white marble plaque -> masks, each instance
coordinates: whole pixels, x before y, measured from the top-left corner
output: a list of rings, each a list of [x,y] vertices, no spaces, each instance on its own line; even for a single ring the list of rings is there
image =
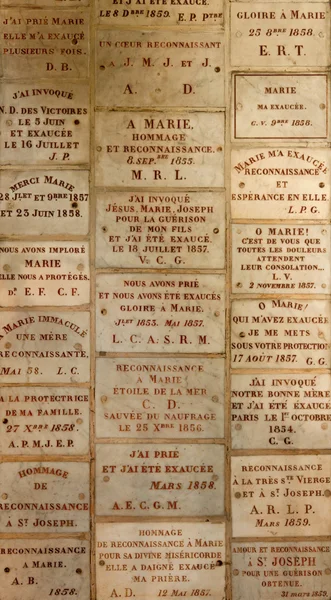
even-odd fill
[[[232,302],[232,331],[231,335],[232,363],[233,368],[271,369],[330,368],[330,305],[327,300],[287,299],[273,299],[237,300]]]
[[[0,34],[2,39],[1,56],[1,70],[3,76],[14,79],[23,78],[29,73],[32,78],[76,78],[88,76],[88,31],[89,13],[85,11],[71,11],[36,9],[28,10],[17,7],[14,12],[10,10],[2,10],[0,14]]]
[[[235,74],[234,79],[234,139],[327,139],[327,74],[280,74],[270,73],[268,74]]]
[[[8,237],[13,235],[17,236],[26,234],[39,236],[48,235],[67,234],[73,237],[77,235],[84,235],[88,233],[89,193],[87,171],[14,171],[1,171],[0,212],[0,235]]]
[[[77,533],[89,530],[89,463],[51,462],[10,462],[0,464],[0,485],[1,489],[0,514],[0,529],[2,533],[53,532],[66,532]]]
[[[60,597],[65,595],[71,597],[77,597],[81,600],[89,600],[90,596],[89,585],[89,545],[87,541],[67,537],[63,539],[12,539],[0,540],[0,554],[3,567],[2,571],[1,586],[3,597],[7,600],[17,600],[23,596],[25,600],[36,600],[36,598],[48,598],[56,595]]]
[[[169,522],[122,523],[96,523],[96,534],[97,596],[99,600],[108,600],[110,589],[124,597],[126,590],[130,589],[133,596],[139,600],[161,597],[185,596],[189,598],[197,596],[207,596],[215,600],[224,600],[225,570],[225,529],[224,524]]]
[[[80,383],[89,381],[89,312],[49,311],[28,312],[24,311],[0,311],[0,374],[3,383],[15,384],[20,383]]]
[[[190,187],[222,187],[224,183],[224,113],[207,113],[197,112],[193,113],[127,112],[114,112],[102,113],[98,112],[96,116],[96,179],[98,186],[157,187],[185,188]]]
[[[8,455],[35,454],[78,455],[87,454],[89,447],[89,390],[80,388],[2,387],[0,394],[0,419],[1,423],[0,450],[1,454]]]
[[[319,67],[323,65],[327,66],[330,62],[328,33],[329,33],[329,10],[327,2],[318,2],[311,11],[310,2],[279,2],[266,8],[266,2],[245,2],[231,5],[231,65],[243,67],[287,67],[314,66]]]
[[[1,307],[22,306],[36,306],[49,305],[66,306],[87,304],[89,300],[89,247],[87,243],[59,242],[36,242],[2,241],[0,245],[0,276],[1,283],[0,302]]]
[[[96,345],[98,352],[135,352],[222,353],[224,349],[224,277],[220,275],[201,275],[143,274],[139,275],[109,274],[98,274],[97,278],[96,323],[97,336]]]
[[[233,536],[238,537],[299,536],[324,535],[331,530],[331,521],[330,501],[331,493],[331,457],[324,455],[293,455],[233,457],[231,474],[233,529]]]
[[[224,438],[224,359],[192,358],[181,359],[167,358],[146,359],[126,358],[99,358],[96,365],[96,437],[101,438],[183,438]]]
[[[221,192],[184,192],[156,193],[144,192],[138,195],[131,192],[99,192],[97,199],[97,211],[96,264],[98,268],[110,267],[137,268],[141,267],[164,268],[225,268],[225,199]]]
[[[257,294],[291,293],[295,294],[308,293],[316,294],[321,293],[330,294],[331,277],[330,270],[330,252],[331,236],[330,225],[296,225],[280,222],[267,225],[261,224],[242,224],[232,226],[232,284],[234,293],[244,293],[249,292]]]
[[[212,444],[187,444],[183,445],[165,444],[148,444],[118,444],[114,451],[114,446],[107,444],[99,444],[96,448],[96,474],[95,478],[96,500],[96,515],[130,516],[181,516],[222,515],[224,510],[224,446]]]
[[[47,164],[50,169],[54,166],[88,162],[89,156],[88,86],[83,84],[60,82],[52,82],[34,83],[28,82],[3,83],[1,87],[2,101],[0,120],[2,139],[0,146],[0,165],[12,165],[23,164],[32,166]]]
[[[224,40],[218,33],[213,34],[200,32],[191,33],[153,31],[155,32],[115,31],[100,30],[97,34],[96,49],[96,104],[100,106],[135,107],[163,106],[170,107],[182,106],[189,107],[224,107]],[[146,87],[146,77],[149,83]]]
[[[245,600],[257,599],[262,600],[276,600],[287,597],[298,598],[309,598],[328,597],[330,586],[330,543],[314,540],[307,542],[290,541],[274,543],[266,542],[257,542],[242,544],[236,543],[232,545],[232,580],[233,598]]]
[[[287,148],[251,148],[249,149],[233,149],[232,154],[231,185],[231,204],[232,218],[252,220],[263,219],[283,219],[287,220],[300,219],[330,219],[330,174],[328,166],[330,159],[329,151],[325,149]]]
[[[331,414],[331,378],[329,374],[301,373],[287,373],[283,373],[249,375],[241,374],[232,375],[231,394],[232,447],[236,449],[328,449],[330,444]]]

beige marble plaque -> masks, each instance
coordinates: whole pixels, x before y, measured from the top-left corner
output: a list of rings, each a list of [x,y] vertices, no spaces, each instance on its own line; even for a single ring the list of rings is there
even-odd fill
[[[89,600],[89,545],[86,541],[68,537],[64,539],[14,539],[0,540],[0,554],[5,571],[2,576],[1,589],[6,600],[17,600],[23,596],[25,600],[34,600],[38,598],[49,598],[56,594],[60,597],[66,595],[73,597],[77,597],[81,600]]]
[[[96,346],[98,352],[135,352],[222,353],[224,349],[224,277],[220,275],[204,275],[148,274],[135,275],[115,274],[98,274],[97,278],[96,323]]]
[[[2,10],[0,14],[0,34],[3,41],[1,51],[1,67],[2,75],[9,78],[25,78],[28,71],[32,78],[45,78],[50,77],[67,78],[88,77],[88,29],[89,13],[85,11],[71,11],[36,9],[28,10],[17,7],[15,11],[9,10]]]
[[[108,600],[110,590],[114,590],[118,596],[123,596],[129,588],[133,596],[140,600],[148,598],[183,596],[189,598],[197,596],[206,596],[220,600],[224,600],[225,570],[224,564],[225,558],[225,531],[224,524],[170,522],[157,522],[96,524],[96,535],[97,595],[99,600]]]
[[[237,300],[232,303],[232,331],[231,335],[232,363],[232,368],[265,369],[277,368],[281,369],[320,368],[330,368],[330,305],[327,300],[265,299],[251,300]]]
[[[233,149],[232,154],[231,181],[231,209],[233,219],[240,219],[254,220],[263,219],[283,219],[287,220],[300,219],[330,219],[330,174],[328,166],[330,159],[329,151],[325,149],[287,148],[272,148]]]
[[[71,236],[88,234],[89,195],[88,191],[88,171],[13,171],[1,171],[0,212],[0,235],[8,237],[10,235],[21,236],[26,234],[39,236],[48,235],[67,234]]]
[[[144,192],[138,195],[131,192],[99,192],[97,199],[97,211],[96,264],[98,268],[110,267],[137,268],[141,267],[164,268],[225,268],[225,201],[223,193],[186,191],[182,192],[156,193]]]
[[[0,515],[0,529],[2,533],[53,532],[71,532],[76,533],[89,530],[89,463],[51,462],[13,462],[0,464],[0,484],[1,488]]]
[[[233,533],[234,537],[302,536],[323,535],[330,530],[331,524],[330,498],[331,494],[331,456],[324,456],[308,455],[290,456],[292,455],[236,457],[232,457],[232,497]]]
[[[89,5],[89,0],[24,0],[24,6],[25,7],[44,7],[62,8],[69,7],[67,8],[79,7],[83,7]],[[15,7],[23,4],[20,0],[2,0],[2,7]]]
[[[102,30],[97,33],[96,48],[96,67],[97,71],[96,104],[100,106],[131,107],[148,107],[152,106],[219,107],[224,106],[224,41],[218,32],[214,34],[201,32],[189,33],[183,32],[141,31],[112,31]]]
[[[232,226],[232,284],[234,293],[244,293],[249,292],[257,294],[278,293],[286,293],[290,291],[295,294],[306,293],[330,293],[331,276],[330,269],[330,254],[331,234],[330,225],[296,225],[280,222],[267,225],[261,224],[241,224]]]
[[[234,139],[326,139],[328,134],[327,127],[327,74],[284,74],[267,73],[265,74],[235,74],[234,79],[234,112],[233,116],[234,130]]]
[[[290,541],[274,543],[266,542],[260,542],[242,544],[234,543],[232,547],[232,581],[233,595],[234,599],[250,600],[254,598],[261,600],[276,600],[287,597],[298,598],[309,598],[328,597],[330,586],[330,543],[317,540],[307,542]]]
[[[87,304],[89,300],[89,248],[87,243],[59,242],[29,242],[0,242],[0,279],[2,280],[0,296],[0,305],[4,307],[17,306],[36,306],[49,305],[66,306]]]
[[[131,516],[155,516],[181,516],[222,515],[224,510],[224,447],[220,445],[202,444],[187,444],[183,445],[167,444],[148,444],[118,444],[114,452],[114,446],[107,444],[99,444],[96,448],[96,476],[95,480],[96,498],[96,515]]]
[[[30,312],[24,311],[0,311],[0,374],[3,382],[12,384],[21,383],[80,383],[89,381],[89,312],[47,311]]]
[[[232,423],[232,445],[234,449],[309,449],[328,449],[330,444],[331,414],[331,378],[329,374],[303,373],[287,373],[283,373],[248,375],[241,374],[232,375],[231,395]]]
[[[40,165],[47,164],[49,168],[63,164],[87,163],[89,156],[88,86],[83,84],[60,82],[31,83],[31,80],[26,82],[3,83],[1,89],[3,111],[0,116],[0,124],[3,135],[0,147],[0,165]]]
[[[137,0],[124,0],[122,4],[118,5],[114,0],[100,0],[96,3],[97,9],[96,16],[99,23],[111,26],[134,26],[138,27],[155,26],[172,26],[177,25],[181,27],[185,26],[194,27],[194,25],[211,27],[216,26],[220,27],[223,23],[223,0],[195,0],[189,5],[182,0],[149,0],[143,5]]]
[[[1,423],[0,452],[5,455],[38,454],[80,455],[88,453],[89,445],[89,390],[80,388],[3,387],[0,394],[0,419]]]
[[[96,437],[101,438],[183,438],[224,438],[224,359],[190,358],[183,359],[173,358],[140,359],[132,358],[99,358],[96,365]]]
[[[248,67],[287,67],[314,66],[319,67],[323,65],[327,66],[330,62],[328,34],[329,30],[329,10],[327,2],[318,2],[311,11],[310,2],[279,2],[266,8],[266,2],[231,4],[231,62],[233,66]]]
[[[125,112],[114,112],[102,113],[98,112],[96,116],[96,179],[99,186],[157,187],[173,187],[177,188],[198,187],[222,187],[224,183],[224,113],[196,113]]]

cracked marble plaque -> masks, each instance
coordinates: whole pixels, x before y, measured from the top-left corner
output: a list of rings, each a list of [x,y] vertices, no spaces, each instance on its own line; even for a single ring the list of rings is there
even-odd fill
[[[12,79],[25,78],[28,71],[32,78],[76,78],[88,76],[88,31],[89,13],[85,11],[70,11],[37,9],[31,10],[16,8],[14,12],[10,10],[0,10],[0,34],[3,42],[1,50],[1,71],[3,76]]]
[[[88,453],[89,445],[89,390],[81,388],[2,387],[0,398],[0,419],[1,423],[0,452],[4,455],[38,454],[51,455],[80,455]]]
[[[329,219],[331,215],[330,208],[330,172],[328,166],[330,159],[330,154],[328,149],[302,148],[256,148],[246,149],[233,149],[231,156],[231,206],[232,218],[249,220],[268,219],[300,220],[313,219]]]
[[[196,438],[200,439],[213,438],[224,438],[224,359],[193,358],[144,358],[99,358],[96,367],[96,434],[98,438]]]
[[[1,92],[3,100],[3,111],[0,115],[0,125],[3,133],[0,148],[0,165],[16,165],[21,164],[37,166],[47,164],[50,169],[54,166],[86,163],[89,159],[88,85],[83,84],[60,82],[50,82],[34,83],[21,81],[14,83],[2,83]]]
[[[307,448],[307,439],[311,449],[328,449],[330,441],[331,415],[331,379],[329,374],[311,373],[282,373],[271,374],[259,373],[255,375],[237,374],[232,375],[231,390],[231,401],[232,445],[234,449],[276,449],[286,450]]]
[[[96,296],[96,342],[97,352],[135,352],[222,353],[224,349],[224,277],[220,275],[134,274],[98,274],[96,279],[97,283]]]
[[[267,225],[261,224],[242,224],[232,226],[232,284],[234,293],[256,293],[261,294],[286,293],[290,291],[294,294],[306,293],[311,294],[323,293],[330,294],[331,277],[330,272],[330,250],[331,236],[330,225],[296,225],[280,222]]]
[[[158,189],[162,187],[182,188],[193,187],[222,187],[224,183],[224,116],[223,112],[213,113],[196,112],[192,113],[128,112],[96,112],[96,175],[98,186],[154,187]]]
[[[9,384],[24,383],[81,383],[89,381],[89,312],[79,312],[39,310],[40,311],[0,311],[0,373],[3,383]]]
[[[56,533],[77,533],[89,530],[89,464],[73,462],[5,462],[0,465],[0,485],[1,489],[0,514],[0,529],[2,533]]]
[[[97,595],[100,600],[108,600],[110,587],[119,596],[125,596],[125,590],[130,589],[133,596],[139,600],[162,596],[168,598],[181,595],[190,598],[200,595],[208,596],[214,600],[224,600],[225,596],[225,528],[224,524],[169,522],[147,522],[142,523],[96,523],[96,534]]]
[[[331,457],[326,455],[308,454],[304,455],[293,455],[232,457],[231,477],[233,528],[233,537],[301,536],[323,535],[330,530],[331,524],[330,500],[331,494]]]
[[[49,305],[66,306],[87,304],[89,300],[89,248],[87,243],[61,242],[31,242],[9,241],[0,243],[0,269],[3,273],[0,276],[1,281],[0,304],[3,307],[18,306],[36,306]]]
[[[330,589],[330,543],[312,539],[309,543],[290,540],[286,542],[267,542],[233,543],[232,548],[232,581],[233,597],[248,600],[255,598],[261,600],[276,600],[280,597],[305,598],[327,597]]]
[[[38,598],[47,598],[56,594],[77,597],[81,600],[89,600],[89,545],[88,541],[67,537],[60,539],[0,539],[0,552],[4,573],[1,583],[1,590],[7,600],[17,600],[24,595],[24,600],[34,600]]]
[[[135,107],[164,106],[169,107],[224,107],[224,42],[219,33],[187,32],[112,31],[102,30],[97,33],[96,48],[96,68],[97,72],[96,87],[96,104],[100,106]]]
[[[267,73],[265,74],[234,74],[234,112],[233,116],[234,130],[234,139],[290,139],[327,139],[327,74],[284,74]]]
[[[235,300],[232,304],[232,368],[259,369],[269,369],[273,368],[288,369],[299,369],[330,368],[330,304],[327,300],[293,299],[265,299]]]
[[[27,233],[38,236],[63,234],[68,235],[72,238],[77,235],[84,235],[88,233],[89,193],[87,171],[22,171],[2,170],[1,175],[0,208],[0,236],[23,236]]]
[[[167,444],[143,444],[118,444],[115,452],[113,446],[105,444],[96,445],[96,514],[126,517],[189,516],[222,515],[224,510],[224,447],[220,445],[202,444],[187,444],[183,445]]]
[[[243,2],[239,4],[231,3],[231,65],[242,67],[284,67],[327,66],[330,62],[328,33],[330,25],[329,20],[329,8],[327,2],[318,2],[311,11],[311,2],[278,2],[266,8],[266,2],[253,2]]]
[[[118,191],[99,193],[97,199],[96,267],[110,267],[137,268],[141,267],[160,268],[217,268],[221,269],[225,267],[225,203],[224,194],[213,192],[160,192],[156,193],[146,192],[139,194]]]

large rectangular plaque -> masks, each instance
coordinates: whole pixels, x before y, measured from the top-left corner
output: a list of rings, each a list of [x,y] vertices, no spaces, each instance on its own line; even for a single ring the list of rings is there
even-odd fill
[[[225,524],[170,522],[146,522],[140,523],[117,523],[108,524],[96,523],[97,592],[99,600],[107,600],[111,587],[119,597],[124,595],[130,584],[130,592],[138,600],[160,597],[184,596],[191,598],[198,596],[207,596],[212,599],[224,600],[225,570]]]
[[[225,268],[225,200],[223,194],[214,192],[179,191],[166,193],[162,192],[153,193],[145,192],[139,194],[128,192],[106,192],[98,194],[97,203],[96,265],[100,268],[104,267],[135,268],[140,267],[163,268]]]
[[[157,516],[187,516],[222,515],[224,510],[224,449],[222,445],[201,444],[197,445],[191,444],[149,444],[117,444],[115,453],[113,446],[105,444],[96,445],[96,514],[118,516],[145,516],[157,518]]]
[[[224,113],[188,112],[182,113],[142,112],[97,112],[96,117],[96,180],[98,186],[124,186],[165,188],[172,187],[180,188],[195,187],[223,187],[224,183],[223,163],[224,159]]]
[[[194,358],[179,359],[167,358],[143,359],[139,358],[111,359],[102,358],[97,360],[96,387],[96,437],[101,438],[111,437],[116,438],[222,438],[224,434],[224,359]]]
[[[2,533],[61,532],[77,533],[89,530],[89,463],[51,462],[8,462],[0,465],[1,498],[0,505],[0,529]]]
[[[98,274],[97,279],[96,323],[97,335],[96,343],[98,352],[133,352],[222,353],[224,349],[224,291],[225,281],[222,275],[206,275],[150,274],[135,275],[115,274]]]

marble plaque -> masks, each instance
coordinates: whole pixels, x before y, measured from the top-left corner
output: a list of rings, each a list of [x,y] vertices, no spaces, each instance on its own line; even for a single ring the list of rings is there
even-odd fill
[[[218,33],[213,34],[200,32],[195,33],[154,31],[150,32],[102,30],[97,33],[96,48],[96,104],[100,106],[135,107],[163,106],[170,107],[224,107],[224,40]]]
[[[99,600],[108,600],[110,591],[122,597],[130,593],[139,600],[161,597],[185,596],[189,598],[197,596],[207,596],[215,600],[224,600],[225,570],[225,524],[169,522],[121,523],[96,523],[96,550],[97,596]]]
[[[329,542],[321,542],[317,540],[307,542],[290,541],[274,543],[266,542],[257,542],[242,544],[236,543],[232,544],[232,580],[233,598],[243,600],[276,600],[287,597],[298,598],[309,598],[328,597],[330,586],[330,555],[331,547]]]
[[[241,374],[232,375],[231,396],[232,445],[234,449],[320,449],[328,449],[330,444],[331,414],[331,378],[329,374],[307,373],[287,373],[249,375]]]
[[[54,305],[61,306],[81,305],[89,303],[89,247],[87,243],[59,242],[31,242],[9,241],[0,243],[0,278],[1,282],[0,303],[1,307]]]
[[[328,33],[329,33],[329,10],[327,2],[319,2],[311,11],[311,2],[281,2],[265,8],[266,2],[247,2],[238,4],[232,3],[231,8],[231,62],[233,66],[248,67],[287,67],[314,66],[319,67],[323,65],[327,66],[330,62]]]
[[[265,369],[277,368],[281,369],[320,368],[330,368],[330,303],[326,300],[312,300],[290,299],[275,299],[235,300],[232,305],[232,332],[231,336],[232,360],[232,368]]]
[[[186,192],[168,193],[160,192],[156,193],[144,192],[138,195],[131,192],[119,192],[98,193],[97,204],[96,264],[98,268],[109,267],[137,268],[141,267],[162,268],[217,268],[221,269],[225,267],[225,204],[224,194],[213,192]]]
[[[11,171],[1,171],[0,212],[0,236],[24,235],[28,234],[41,236],[46,235],[69,234],[72,238],[76,235],[84,235],[88,233],[89,193],[87,171],[30,171]]]
[[[263,294],[286,293],[290,292],[294,294],[309,293],[315,294],[320,293],[330,294],[331,275],[330,270],[330,254],[331,234],[330,225],[296,225],[279,222],[267,225],[261,224],[241,224],[232,226],[232,278],[233,292]]]
[[[20,383],[81,383],[89,381],[89,312],[47,311],[30,312],[24,311],[0,311],[0,374],[3,383],[15,384]]]
[[[328,166],[330,159],[330,153],[327,149],[285,148],[252,148],[248,149],[233,149],[232,154],[231,183],[231,209],[233,218],[250,220],[265,219],[283,219],[287,220],[300,219],[329,219],[331,215],[330,210],[330,174]]]
[[[99,358],[96,365],[96,437],[101,438],[167,438],[171,439],[182,438],[224,438],[224,359],[193,358],[158,358],[154,359],[122,358]]]
[[[232,497],[233,537],[255,537],[300,536],[323,535],[330,530],[331,524],[330,498],[331,493],[331,457],[326,455],[305,455],[232,457]]]
[[[225,281],[223,275],[155,274],[128,275],[122,274],[99,274],[96,279],[97,283],[96,318],[97,352],[137,352],[220,353],[224,352],[224,291]]]
[[[180,516],[222,515],[224,510],[224,447],[220,445],[194,444],[177,445],[171,444],[149,444],[118,444],[115,451],[113,445],[99,444],[96,450],[96,515],[103,515],[139,517]]]
[[[89,530],[89,463],[51,462],[10,462],[0,464],[0,485],[1,489],[0,514],[0,529],[2,533],[53,532],[66,532],[77,533]]]
[[[268,74],[235,74],[234,79],[234,139],[327,139],[327,74],[292,74],[286,73],[280,74],[270,73]]]
[[[16,8],[14,12],[10,10],[2,10],[0,14],[0,34],[2,39],[1,58],[1,70],[3,76],[13,79],[24,78],[29,73],[32,78],[76,78],[88,76],[88,33],[89,13],[85,11],[70,11],[37,9],[31,10]]]
[[[24,0],[24,7],[30,8],[37,7],[42,7],[63,8],[68,7],[68,8],[89,6],[89,0]],[[22,5],[22,2],[19,0],[2,0],[2,7],[14,7]]]
[[[0,420],[1,424],[0,447],[0,452],[5,455],[38,454],[78,455],[87,454],[89,449],[89,390],[80,388],[2,387],[0,394]]]
[[[0,124],[3,135],[0,147],[0,165],[14,165],[21,164],[37,166],[47,164],[50,168],[64,164],[86,163],[89,159],[88,85],[83,84],[60,82],[33,83],[20,81],[15,83],[3,83],[0,91],[2,95],[2,105],[0,115]]]
[[[193,113],[127,112],[114,112],[102,113],[98,112],[96,116],[96,179],[99,186],[157,187],[185,188],[190,187],[222,187],[224,183],[224,113],[207,113],[197,112]]]
[[[36,600],[36,598],[48,598],[56,595],[61,596],[77,597],[81,600],[89,600],[90,596],[89,585],[89,545],[87,541],[67,537],[60,539],[12,539],[0,540],[0,553],[4,572],[1,581],[1,589],[5,600],[17,600],[22,597],[26,600]]]

